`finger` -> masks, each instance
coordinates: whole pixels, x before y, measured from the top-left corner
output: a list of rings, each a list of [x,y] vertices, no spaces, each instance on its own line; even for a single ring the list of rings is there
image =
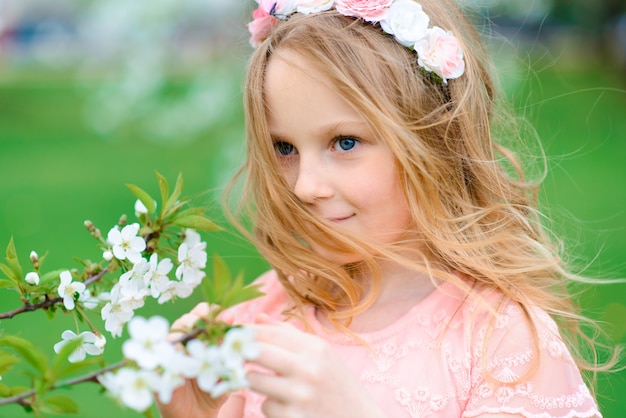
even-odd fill
[[[190,313],[195,315],[199,318],[208,318],[213,310],[216,308],[214,305],[210,305],[206,302],[201,302],[196,305],[190,312]]]
[[[259,342],[259,355],[254,359],[250,360],[250,362],[280,375],[292,375],[298,364],[297,357],[297,353],[274,344]]]
[[[278,324],[273,322],[267,323],[262,323],[256,322],[250,326],[254,330],[257,341],[266,342],[270,342],[282,345],[281,342],[288,346],[289,346],[302,341],[307,341],[313,337],[313,336],[302,331],[289,324],[282,323]],[[262,317],[260,321],[264,320]]]
[[[285,417],[294,418],[298,418],[305,415],[303,415],[290,406],[290,404],[277,401],[270,398],[267,398],[262,405],[262,411],[266,417],[271,418],[281,418]]]
[[[258,371],[250,371],[246,376],[251,390],[268,397],[275,401],[282,403],[290,403],[303,401],[309,398],[307,386],[300,383],[295,380],[281,376],[269,374]]]

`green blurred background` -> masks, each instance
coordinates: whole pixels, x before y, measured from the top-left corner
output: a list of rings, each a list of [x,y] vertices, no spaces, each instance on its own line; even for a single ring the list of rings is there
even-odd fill
[[[0,249],[13,237],[21,260],[25,263],[31,250],[48,254],[44,269],[78,267],[72,257],[99,259],[100,254],[82,222],[89,219],[106,232],[124,212],[132,218],[134,198],[124,185],[132,182],[155,194],[158,190],[153,170],[157,170],[173,182],[178,173],[185,175],[187,195],[206,205],[216,220],[224,225],[219,208],[220,191],[243,158],[244,133],[241,106],[241,85],[246,59],[250,52],[244,27],[253,2],[220,2],[209,0],[97,1],[49,0],[0,0]],[[520,115],[525,115],[537,130],[549,162],[549,170],[541,196],[541,205],[553,219],[552,229],[563,238],[576,266],[587,266],[583,274],[608,278],[626,278],[626,7],[623,1],[534,1],[530,6],[513,1],[464,1],[473,15],[489,16],[493,32],[489,35],[502,85]],[[579,297],[587,315],[604,322],[606,332],[617,342],[626,343],[626,285],[590,285]],[[50,351],[64,329],[74,327],[70,316],[48,321],[40,311],[0,322],[0,330],[24,336]],[[228,230],[206,236],[209,251],[223,255],[233,270],[242,269],[250,280],[267,267],[250,245]],[[96,385],[87,384],[61,390],[80,403],[80,417],[138,417],[102,395]],[[626,417],[626,372],[600,375],[596,391],[605,417]],[[200,293],[190,298],[162,306],[150,303],[138,314],[146,316],[158,313],[172,320],[201,300]],[[1,290],[0,312],[20,306],[16,294]],[[106,358],[110,363],[120,359],[120,339],[108,339]],[[0,407],[1,418],[30,416],[16,406]],[[25,382],[20,372],[4,376],[4,383]]]

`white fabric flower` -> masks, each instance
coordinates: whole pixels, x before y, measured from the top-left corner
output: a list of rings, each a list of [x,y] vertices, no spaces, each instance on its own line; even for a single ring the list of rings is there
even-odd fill
[[[164,318],[159,316],[153,316],[147,320],[142,317],[136,317],[131,320],[128,325],[128,330],[130,339],[124,342],[123,347],[123,352],[125,357],[135,361],[142,369],[151,370],[158,366],[162,358],[166,357],[172,348],[171,344],[167,340],[169,329],[168,321]]]
[[[40,281],[40,277],[39,277],[38,273],[34,272],[30,272],[26,274],[24,279],[28,284],[33,285],[38,285]]]
[[[58,354],[65,345],[71,341],[79,338],[82,339],[81,345],[75,349],[73,353],[69,356],[68,361],[73,363],[83,361],[87,354],[94,356],[102,354],[106,343],[106,339],[103,335],[98,336],[91,332],[87,331],[77,334],[70,330],[67,330],[62,333],[62,340],[54,345],[54,351]]]
[[[418,55],[418,64],[428,71],[433,72],[442,78],[444,84],[447,84],[447,79],[454,79],[459,77],[464,73],[465,67],[462,50],[458,40],[452,33],[436,26],[429,29],[426,37],[415,44],[415,49]]]
[[[423,10],[421,5],[412,0],[395,0],[388,10],[386,18],[380,21],[381,28],[387,33],[392,34],[399,43],[407,47],[413,46],[416,42],[425,37],[429,26],[429,17]]]
[[[274,7],[274,13],[278,15],[285,15],[287,16],[293,14],[296,10],[299,0],[258,0],[259,5],[265,10],[269,13]]]
[[[328,10],[332,8],[334,4],[334,0],[300,0],[297,9],[297,13],[308,14],[317,13]]]
[[[79,299],[85,290],[85,284],[81,282],[73,282],[72,277],[70,271],[67,270],[60,273],[60,284],[58,288],[58,293],[63,299],[63,303],[66,309],[70,310],[74,309],[75,305],[75,298],[77,294]]]
[[[107,236],[107,242],[111,245],[114,256],[119,260],[127,259],[133,263],[138,262],[141,258],[141,252],[146,248],[146,244],[143,238],[137,235],[139,231],[140,226],[137,222],[124,227],[120,232],[118,226],[113,227],[109,232]]]

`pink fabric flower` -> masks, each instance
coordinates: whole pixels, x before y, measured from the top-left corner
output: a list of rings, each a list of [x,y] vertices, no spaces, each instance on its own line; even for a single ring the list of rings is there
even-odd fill
[[[465,67],[462,50],[458,40],[452,33],[435,26],[428,30],[426,37],[415,44],[415,49],[418,55],[418,64],[426,70],[434,73],[441,77],[445,85],[448,79],[454,79],[459,77],[464,73]]]
[[[348,16],[358,17],[370,22],[378,22],[386,17],[388,8],[390,7],[394,0],[336,0],[335,3],[336,10],[343,15]]]
[[[270,32],[272,26],[277,23],[277,19],[272,16],[260,5],[253,13],[253,20],[248,25],[248,29],[251,35],[250,40],[251,45],[256,48],[266,39]]]

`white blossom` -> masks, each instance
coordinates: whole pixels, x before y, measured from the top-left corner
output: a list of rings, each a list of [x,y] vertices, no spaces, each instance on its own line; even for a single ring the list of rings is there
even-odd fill
[[[105,250],[103,253],[103,259],[107,261],[109,261],[113,259],[114,255],[112,251],[110,250]]]
[[[84,307],[91,310],[95,309],[98,305],[100,301],[99,297],[94,297],[89,289],[85,289],[81,294],[78,300],[82,302]]]
[[[120,298],[128,302],[132,301],[133,309],[136,309],[143,306],[145,297],[150,293],[146,281],[146,275],[150,268],[148,261],[141,257],[133,266],[132,269],[121,275],[117,284],[120,292]]]
[[[106,338],[101,335],[97,336],[92,332],[87,331],[77,334],[70,330],[65,330],[62,334],[62,340],[54,345],[54,351],[58,354],[65,345],[71,341],[79,338],[82,339],[81,345],[75,349],[73,353],[69,356],[68,361],[73,363],[83,361],[87,354],[94,356],[102,354],[106,343]]]
[[[137,235],[139,231],[140,226],[137,222],[123,227],[121,232],[117,226],[113,227],[109,232],[107,236],[107,241],[112,247],[112,251],[115,257],[120,260],[127,259],[133,263],[136,263],[141,257],[141,252],[146,248],[146,244],[143,238]]]
[[[147,208],[141,200],[137,199],[134,206],[135,214],[138,217],[143,214],[148,214],[148,210]],[[155,203],[155,208],[156,206],[156,201]]]
[[[173,345],[169,344],[170,352],[165,354],[161,360],[162,372],[155,388],[159,398],[162,403],[170,403],[173,391],[178,387],[185,383],[185,377],[194,377],[196,372],[196,362],[180,351],[175,349]]]
[[[39,284],[40,280],[38,273],[34,272],[30,272],[26,274],[24,279],[28,284],[35,285],[35,286]]]
[[[152,297],[157,298],[164,291],[168,288],[169,281],[168,275],[173,268],[173,263],[168,257],[160,261],[158,259],[158,255],[155,253],[151,255],[149,262],[149,268],[145,275],[145,281],[147,286],[149,286]]]
[[[226,334],[220,348],[222,356],[228,364],[230,359],[235,362],[239,361],[243,364],[243,360],[252,360],[259,356],[260,348],[256,342],[253,328],[237,327],[235,328],[231,328]]]
[[[75,297],[77,294],[79,298],[85,290],[85,284],[81,282],[73,282],[72,277],[70,271],[67,270],[60,273],[60,284],[58,288],[58,293],[63,299],[63,303],[66,309],[70,310],[74,309],[75,305]]]
[[[158,385],[158,377],[154,372],[142,370],[136,370],[129,368],[122,368],[114,374],[110,373],[98,377],[99,382],[107,389],[112,396],[120,401],[128,407],[138,412],[142,412],[149,408],[153,402],[152,393]]]
[[[114,286],[110,295],[110,302],[106,303],[101,312],[101,316],[105,323],[105,329],[112,334],[113,337],[121,336],[124,324],[128,322],[133,317],[134,313],[133,309],[128,303],[119,300],[119,287]]]
[[[200,242],[199,234],[188,228],[186,234],[186,240],[178,247],[178,260],[180,264],[175,272],[175,276],[180,279],[195,286],[199,284],[206,274],[202,271],[206,266],[207,259],[206,246],[206,242]]]
[[[190,296],[193,292],[195,285],[189,283],[173,281],[169,281],[166,286],[161,292],[158,301],[159,304],[162,304],[176,297],[185,298]]]
[[[171,348],[171,344],[167,340],[169,329],[168,321],[164,318],[159,316],[154,316],[147,320],[142,317],[136,317],[131,320],[128,325],[128,330],[130,339],[124,342],[123,347],[123,352],[125,357],[134,361],[143,369],[152,370],[158,366],[161,359],[166,356]]]
[[[205,392],[210,393],[218,381],[223,366],[218,347],[214,346],[208,346],[198,340],[193,340],[188,343],[186,347],[190,357],[196,362],[196,380],[199,387]]]

